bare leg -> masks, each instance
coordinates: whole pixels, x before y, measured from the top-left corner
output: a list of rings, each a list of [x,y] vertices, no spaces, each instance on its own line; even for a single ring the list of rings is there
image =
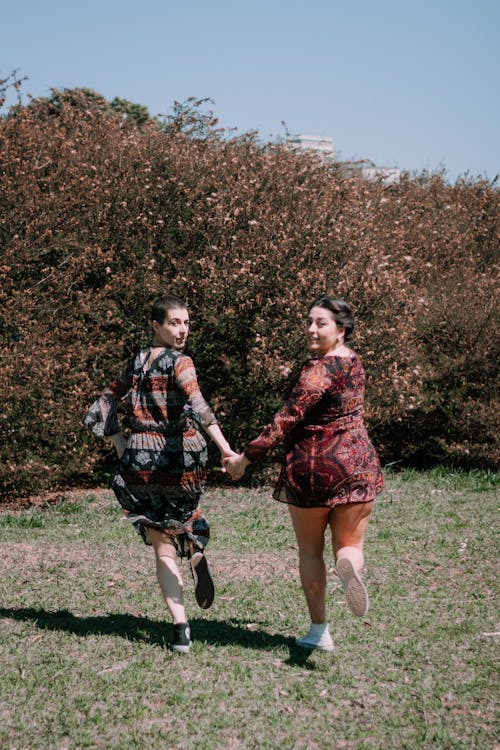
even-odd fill
[[[187,622],[186,617],[183,596],[183,582],[176,561],[176,549],[173,543],[165,533],[148,527],[148,535],[154,549],[156,562],[156,570],[158,582],[164,598],[173,620],[173,624],[183,623]]]
[[[332,509],[329,522],[332,536],[332,546],[338,572],[345,587],[347,604],[352,612],[358,616],[363,616],[368,611],[369,603],[368,594],[365,586],[360,577],[360,572],[364,563],[364,538],[373,507],[373,501],[368,503],[360,503],[336,506]]]
[[[358,572],[362,569],[364,562],[364,538],[373,508],[373,501],[366,503],[355,503],[344,505],[338,505],[331,509],[329,523],[331,530],[333,551],[336,561],[347,557]]]
[[[324,536],[328,521],[330,508],[304,508],[288,505],[299,549],[299,569],[301,581],[312,623],[315,624],[326,623],[326,607],[325,603],[326,591],[326,570],[323,556],[324,546]]]

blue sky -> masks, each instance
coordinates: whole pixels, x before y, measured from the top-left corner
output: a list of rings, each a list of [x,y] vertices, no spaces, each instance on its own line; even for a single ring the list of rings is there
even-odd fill
[[[492,178],[500,171],[499,124],[500,120],[498,31],[500,27],[500,2],[496,0],[301,0],[255,0],[241,3],[237,0],[78,0],[18,0],[5,4],[0,13],[0,78],[15,69],[29,78],[22,90],[35,96],[47,96],[51,88],[90,87],[111,100],[115,95],[147,106],[152,115],[170,112],[174,100],[183,101],[189,97],[210,97],[221,126],[241,132],[257,129],[263,141],[284,135],[283,120],[289,132],[333,137],[337,156],[343,159],[370,159],[380,166],[393,166],[416,171],[446,168],[450,181],[467,172]]]

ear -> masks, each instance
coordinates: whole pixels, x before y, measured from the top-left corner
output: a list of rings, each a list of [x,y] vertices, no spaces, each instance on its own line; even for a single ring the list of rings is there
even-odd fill
[[[151,322],[152,327],[154,332],[156,332],[160,324],[155,320],[153,319]]]

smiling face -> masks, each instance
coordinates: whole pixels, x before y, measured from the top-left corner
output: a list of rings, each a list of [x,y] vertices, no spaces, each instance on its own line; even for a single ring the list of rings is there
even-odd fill
[[[343,344],[345,329],[338,326],[331,311],[322,307],[316,306],[309,311],[307,322],[307,338],[309,349],[314,353],[323,356],[331,352],[337,347]]]
[[[152,324],[154,333],[153,338],[153,346],[164,346],[172,349],[181,350],[184,348],[189,332],[189,315],[187,309],[183,308],[171,308],[167,310],[163,324],[153,319]]]

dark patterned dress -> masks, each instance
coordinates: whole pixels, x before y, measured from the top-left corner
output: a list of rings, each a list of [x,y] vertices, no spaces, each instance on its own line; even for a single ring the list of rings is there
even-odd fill
[[[303,507],[332,507],[339,504],[369,502],[383,489],[384,481],[378,456],[369,438],[363,422],[363,407],[365,376],[361,360],[355,353],[347,357],[331,356],[308,360],[303,366],[285,404],[259,436],[248,445],[244,452],[247,458],[252,462],[260,459],[281,442],[285,444],[285,458],[273,496],[276,500]]]
[[[146,371],[145,367],[152,349],[144,349],[132,359],[124,372],[110,385],[90,408],[83,422],[99,437],[111,436],[119,432],[118,407],[123,407],[130,434],[125,452],[120,460],[111,486],[119,502],[145,542],[149,543],[145,527],[161,529],[171,535],[181,556],[187,553],[187,541],[191,540],[199,548],[203,548],[209,537],[209,526],[199,506],[200,498],[203,494],[208,454],[207,445],[200,428],[218,423],[201,393],[192,359],[181,352],[164,347]]]

